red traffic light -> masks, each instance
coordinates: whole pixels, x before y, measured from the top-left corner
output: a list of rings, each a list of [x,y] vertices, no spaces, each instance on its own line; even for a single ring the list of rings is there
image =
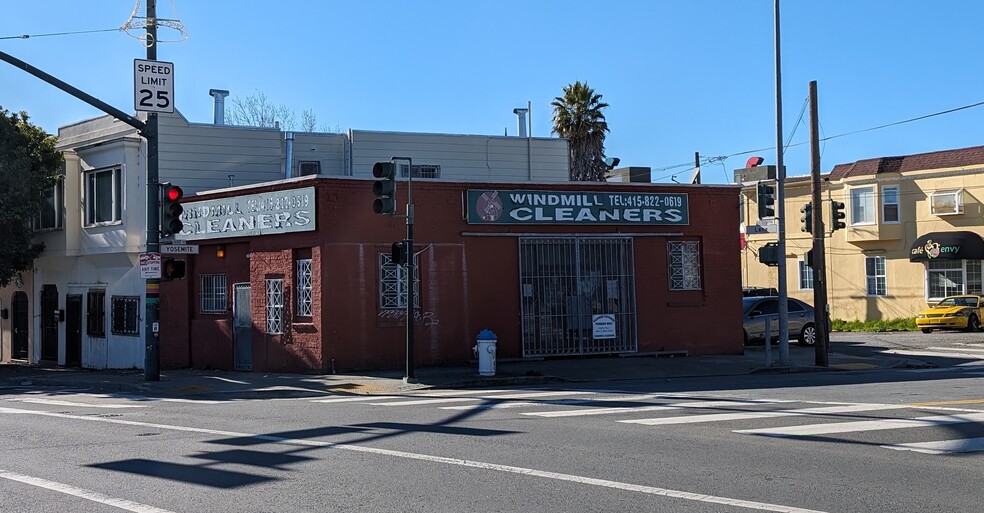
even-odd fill
[[[165,198],[169,201],[176,201],[180,200],[183,196],[183,192],[181,188],[177,186],[167,186],[165,193]]]

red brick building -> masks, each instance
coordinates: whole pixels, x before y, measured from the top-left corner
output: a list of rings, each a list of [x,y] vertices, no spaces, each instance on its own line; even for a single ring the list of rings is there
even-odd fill
[[[498,358],[510,358],[684,352],[691,354],[741,354],[738,186],[589,183],[537,184],[483,184],[420,180],[413,183],[416,280],[414,361],[421,366],[469,362],[476,335],[486,327],[498,335]],[[391,244],[406,237],[406,217],[373,214],[369,180],[309,177],[197,195],[185,201],[183,240],[198,247],[163,256],[186,261],[186,277],[161,283],[162,366],[269,371],[337,371],[404,367],[406,355],[406,268],[391,263]],[[406,205],[405,184],[400,182],[398,205]]]

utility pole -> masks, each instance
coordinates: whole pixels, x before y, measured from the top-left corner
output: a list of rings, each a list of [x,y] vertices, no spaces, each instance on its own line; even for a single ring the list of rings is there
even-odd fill
[[[825,274],[825,258],[823,212],[821,195],[819,134],[818,123],[817,82],[812,80],[809,84],[811,164],[812,192],[812,232],[813,238],[812,259],[814,286],[814,322],[816,330],[815,357],[815,365],[828,367],[828,334],[826,329],[828,325],[827,296]],[[831,223],[837,223],[832,218]]]
[[[789,366],[788,313],[786,279],[785,224],[784,193],[785,171],[783,160],[784,145],[783,141],[781,83],[780,29],[779,0],[774,0],[775,46],[775,88],[776,96],[777,184],[776,215],[778,223],[778,281],[779,303],[778,307],[779,323],[779,365],[784,366]]]
[[[160,255],[159,232],[159,200],[158,117],[156,112],[149,112],[144,133],[147,140],[147,177],[146,181],[147,197],[147,253]],[[145,348],[144,377],[145,381],[160,381],[160,350],[159,327],[160,277],[146,279],[145,302]],[[147,26],[147,60],[157,60],[157,25],[156,0],[147,0],[146,10]]]

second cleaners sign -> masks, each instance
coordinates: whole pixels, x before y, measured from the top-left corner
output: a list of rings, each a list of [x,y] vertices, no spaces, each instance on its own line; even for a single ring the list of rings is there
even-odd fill
[[[645,193],[522,190],[467,190],[468,224],[594,224],[617,225],[689,225],[688,196],[684,193]]]

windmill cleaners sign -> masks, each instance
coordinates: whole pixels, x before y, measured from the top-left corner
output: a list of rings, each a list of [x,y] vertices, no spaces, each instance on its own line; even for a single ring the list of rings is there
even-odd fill
[[[606,225],[689,225],[688,197],[686,193],[650,193],[522,190],[467,190],[467,219],[469,224],[554,224],[577,225],[597,224]]]

